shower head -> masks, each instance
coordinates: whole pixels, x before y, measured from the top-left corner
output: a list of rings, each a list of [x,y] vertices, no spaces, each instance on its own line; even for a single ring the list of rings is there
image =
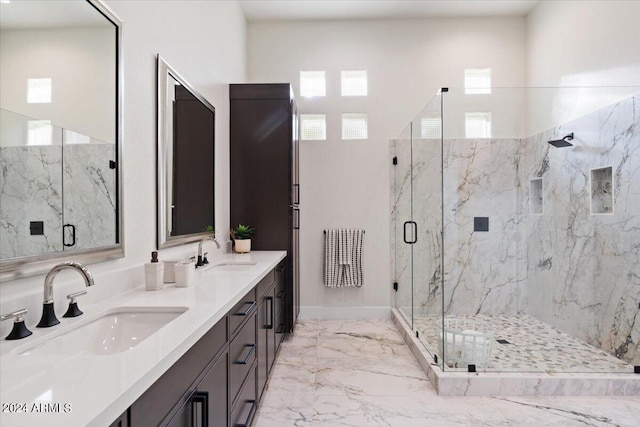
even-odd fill
[[[574,145],[568,141],[570,141],[574,139],[574,134],[570,133],[561,139],[548,141],[549,144],[554,146],[555,147],[560,148],[573,146]]]

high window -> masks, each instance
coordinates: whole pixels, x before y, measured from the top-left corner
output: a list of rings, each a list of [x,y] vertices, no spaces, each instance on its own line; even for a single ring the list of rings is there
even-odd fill
[[[326,96],[326,82],[325,71],[300,71],[300,92],[301,96],[306,97]]]
[[[342,140],[349,140],[368,139],[368,118],[367,113],[342,113]]]
[[[439,116],[435,116],[433,117],[425,117],[421,118],[421,123],[420,132],[421,138],[441,138],[441,120]]]
[[[301,140],[326,140],[326,114],[300,114],[301,124]]]
[[[367,70],[343,70],[341,73],[341,96],[367,96],[368,92],[367,85]]]
[[[32,79],[27,79],[27,103],[51,103],[52,93],[52,78],[36,78]]]
[[[53,137],[53,128],[50,120],[29,120],[27,123],[28,132],[28,136],[27,145],[51,145]]]
[[[465,134],[466,138],[491,138],[491,112],[467,112],[465,115]]]
[[[491,68],[473,69],[465,69],[465,94],[491,94]]]

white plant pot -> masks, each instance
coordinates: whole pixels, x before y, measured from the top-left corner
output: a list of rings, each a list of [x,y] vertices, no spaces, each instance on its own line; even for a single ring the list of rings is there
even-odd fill
[[[240,253],[246,253],[250,252],[251,248],[251,239],[246,239],[242,240],[235,240],[235,252]]]

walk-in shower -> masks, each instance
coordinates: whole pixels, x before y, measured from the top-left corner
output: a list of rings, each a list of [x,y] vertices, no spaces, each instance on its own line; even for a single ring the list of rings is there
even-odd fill
[[[430,362],[444,372],[611,373],[633,374],[640,362],[640,216],[640,88],[573,88],[493,88],[489,94],[465,94],[464,89],[454,88],[439,92],[392,143],[392,268],[396,310],[430,355]],[[575,133],[580,143],[568,151],[551,147],[570,146]]]

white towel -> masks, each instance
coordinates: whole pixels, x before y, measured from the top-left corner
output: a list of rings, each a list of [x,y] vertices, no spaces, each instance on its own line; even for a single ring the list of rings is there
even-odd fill
[[[346,229],[340,229],[336,230],[325,230],[324,253],[324,280],[325,286],[333,288],[342,287],[361,287],[363,283],[362,256],[364,230]]]

